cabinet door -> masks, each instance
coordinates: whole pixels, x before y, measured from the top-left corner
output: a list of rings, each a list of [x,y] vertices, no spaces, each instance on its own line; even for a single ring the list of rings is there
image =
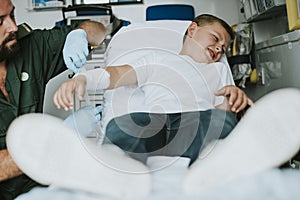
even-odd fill
[[[254,87],[250,86],[247,90],[249,92],[249,96],[256,99],[269,92],[280,88],[291,87],[295,87],[300,88],[300,64],[299,66],[300,60],[299,56],[300,54],[300,45],[297,39],[297,41],[286,42],[278,45],[271,46],[261,49],[256,52],[257,71],[259,75],[259,81]]]

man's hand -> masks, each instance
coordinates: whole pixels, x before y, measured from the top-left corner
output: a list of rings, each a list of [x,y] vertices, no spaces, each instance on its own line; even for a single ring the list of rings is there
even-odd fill
[[[244,109],[248,106],[253,106],[254,104],[252,100],[246,95],[244,91],[237,87],[233,85],[228,85],[230,86],[225,86],[219,90],[214,94],[217,96],[222,96],[226,97],[227,103],[228,103],[227,108],[229,107],[230,110],[237,113]]]
[[[87,34],[86,33],[83,29],[78,29],[71,31],[67,36],[63,50],[63,55],[64,61],[67,67],[75,73],[77,73],[79,68],[81,68],[86,62],[86,57],[87,57],[89,53],[88,46]]]
[[[77,132],[86,137],[90,135],[95,131],[96,131],[98,122],[100,121],[101,117],[100,113],[102,112],[103,108],[102,106],[92,107],[94,106],[84,106],[86,107],[81,107],[80,109],[73,113],[68,116],[64,121],[65,124],[76,131]]]

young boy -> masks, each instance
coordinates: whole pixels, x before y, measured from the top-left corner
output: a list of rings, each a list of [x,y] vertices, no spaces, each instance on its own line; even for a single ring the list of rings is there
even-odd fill
[[[230,71],[227,66],[219,62],[234,35],[229,25],[222,20],[212,15],[200,15],[194,19],[187,29],[182,48],[178,56],[165,51],[156,51],[131,63],[125,63],[121,66],[110,66],[103,69],[98,69],[79,74],[73,79],[63,84],[57,91],[54,97],[54,103],[59,107],[67,109],[73,106],[73,92],[76,91],[82,97],[86,87],[93,90],[98,89],[113,89],[123,86],[137,86],[137,90],[142,90],[144,95],[143,109],[126,115],[116,117],[111,120],[107,120],[104,115],[103,121],[110,121],[103,126],[106,131],[105,143],[112,143],[117,145],[134,157],[145,163],[149,153],[163,155],[182,156],[191,158],[191,163],[196,159],[203,143],[215,139],[226,137],[237,122],[234,115],[228,111],[238,112],[248,105],[254,104],[243,92],[234,86]],[[214,130],[209,129],[210,121],[219,120],[214,126]],[[118,96],[118,90],[113,90],[112,96]],[[214,135],[206,135],[211,131]],[[129,99],[123,99],[125,104]]]

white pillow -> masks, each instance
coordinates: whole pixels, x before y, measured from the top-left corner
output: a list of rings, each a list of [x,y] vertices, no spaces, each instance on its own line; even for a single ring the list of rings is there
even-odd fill
[[[117,32],[111,40],[107,48],[105,55],[105,59],[106,65],[117,64],[113,62],[118,61],[118,58],[127,53],[138,49],[155,48],[169,50],[173,52],[177,53],[181,50],[183,40],[183,36],[188,26],[191,22],[190,21],[168,20],[161,20],[157,21],[147,21],[142,23],[138,23],[130,24],[129,26],[123,27]],[[135,59],[141,56],[137,51]]]

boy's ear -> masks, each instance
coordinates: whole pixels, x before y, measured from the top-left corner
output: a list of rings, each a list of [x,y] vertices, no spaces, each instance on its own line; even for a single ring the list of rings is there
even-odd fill
[[[190,37],[191,38],[194,33],[197,29],[198,26],[196,22],[193,22],[189,25],[188,30],[188,35],[187,33],[188,37]]]

